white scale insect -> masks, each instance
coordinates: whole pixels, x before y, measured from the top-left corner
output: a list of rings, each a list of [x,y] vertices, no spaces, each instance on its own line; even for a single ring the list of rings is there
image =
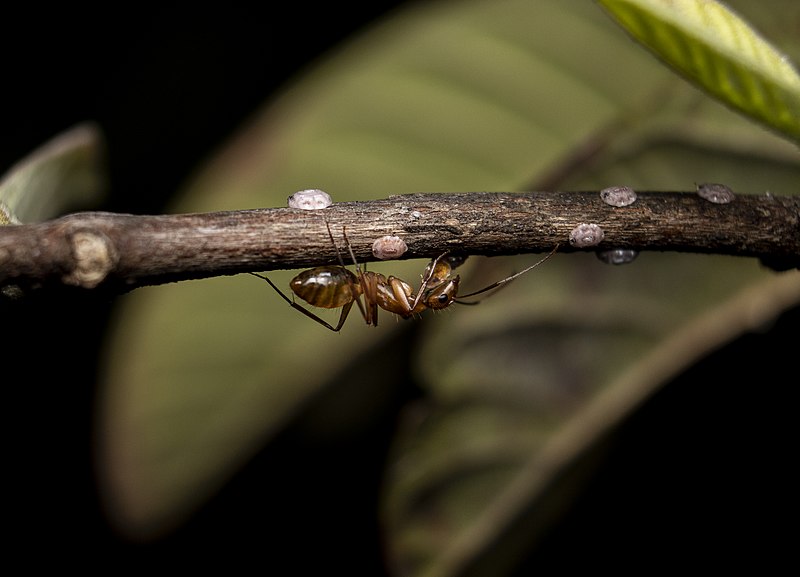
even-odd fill
[[[332,197],[327,193],[319,189],[307,189],[296,192],[286,200],[289,208],[307,210],[317,210],[329,207],[332,203]]]

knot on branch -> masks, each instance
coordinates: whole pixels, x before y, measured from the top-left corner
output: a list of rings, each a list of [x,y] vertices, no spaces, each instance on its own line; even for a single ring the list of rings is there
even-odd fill
[[[74,268],[63,277],[63,283],[88,288],[94,288],[103,281],[116,264],[118,256],[109,238],[103,234],[95,231],[79,230],[69,235],[69,242],[73,258]]]

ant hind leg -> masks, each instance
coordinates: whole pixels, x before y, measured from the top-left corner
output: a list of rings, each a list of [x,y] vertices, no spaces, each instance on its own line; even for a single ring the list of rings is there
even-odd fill
[[[352,306],[352,301],[343,306],[337,326],[335,328],[327,322],[307,309],[298,304],[288,297],[267,277],[256,273],[250,272],[250,274],[264,280],[293,308],[332,331],[338,333],[344,324]]]

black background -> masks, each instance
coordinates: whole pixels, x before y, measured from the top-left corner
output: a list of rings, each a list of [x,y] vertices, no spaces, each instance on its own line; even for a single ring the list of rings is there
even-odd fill
[[[282,4],[280,13],[253,5],[246,9],[236,3],[209,6],[166,3],[136,9],[111,7],[14,7],[4,22],[4,34],[0,36],[4,67],[2,119],[3,133],[0,170],[5,170],[14,162],[61,131],[83,120],[98,120],[108,139],[113,189],[110,206],[136,213],[156,212],[183,181],[189,171],[218,146],[245,118],[305,65],[401,2],[384,1],[360,6]]]
[[[289,429],[183,529],[158,543],[136,544],[117,536],[105,522],[97,497],[91,463],[92,413],[97,352],[113,302],[79,294],[37,296],[18,303],[2,303],[3,389],[5,393],[4,523],[11,534],[4,547],[8,559],[18,556],[29,564],[89,567],[112,561],[108,568],[211,568],[214,562],[274,571],[279,564],[292,569],[279,573],[316,574],[335,570],[349,574],[380,575],[383,571],[375,508],[382,459],[391,430],[392,406],[369,433],[334,446],[307,446]],[[112,190],[104,210],[157,214],[190,172],[301,67],[400,2],[280,5],[280,14],[269,7],[201,6],[16,7],[4,16],[0,160],[2,171],[56,134],[86,119],[99,122],[108,140]],[[796,383],[798,313],[795,309],[767,332],[749,335],[698,365],[649,403],[621,429],[593,483],[547,539],[519,568],[522,574],[541,566],[566,569],[660,566],[668,562],[737,563],[740,559],[776,561],[790,553],[783,522],[794,523],[796,477],[792,472],[796,419],[791,396]],[[397,406],[413,392],[399,392]]]

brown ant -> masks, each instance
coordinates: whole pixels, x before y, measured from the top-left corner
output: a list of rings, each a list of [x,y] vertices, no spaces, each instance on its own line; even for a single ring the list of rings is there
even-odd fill
[[[340,264],[316,267],[302,272],[290,281],[290,287],[294,294],[313,306],[331,309],[342,308],[338,323],[335,327],[286,296],[268,277],[255,273],[249,273],[266,281],[292,307],[334,332],[338,332],[346,320],[355,301],[367,325],[377,326],[378,316],[378,307],[407,319],[428,309],[437,310],[446,308],[455,302],[460,304],[473,305],[479,301],[467,302],[459,299],[475,296],[499,288],[543,263],[556,253],[558,245],[547,255],[538,262],[515,274],[472,293],[456,298],[460,280],[458,275],[453,276],[453,271],[466,260],[466,256],[452,255],[447,252],[431,260],[424,272],[419,290],[414,294],[412,286],[401,279],[362,269],[355,257],[344,228],[342,232],[345,243],[356,268],[355,273],[346,268],[327,222],[328,233],[335,249]],[[362,294],[364,298],[364,303],[359,299]]]

